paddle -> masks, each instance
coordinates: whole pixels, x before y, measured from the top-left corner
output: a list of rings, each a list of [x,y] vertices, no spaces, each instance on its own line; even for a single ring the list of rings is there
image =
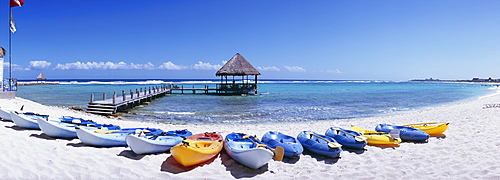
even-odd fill
[[[338,148],[342,146],[341,144],[332,142],[327,139],[315,134],[315,133],[308,131],[306,133],[317,137],[327,142],[327,145],[331,148]]]
[[[358,136],[354,134],[350,133],[339,128],[334,128],[335,130],[343,132],[346,134],[350,135],[354,137],[356,141],[361,142],[363,142],[367,140],[367,138],[363,136]]]
[[[279,146],[275,146],[277,147],[274,149],[270,147],[265,144],[264,144],[255,136],[253,136],[253,139],[251,135],[246,135],[241,138],[249,139],[254,142],[258,143],[257,146],[258,147],[262,147],[266,148],[270,150],[274,153],[274,160],[278,161],[282,161],[284,156],[284,151],[283,147]]]

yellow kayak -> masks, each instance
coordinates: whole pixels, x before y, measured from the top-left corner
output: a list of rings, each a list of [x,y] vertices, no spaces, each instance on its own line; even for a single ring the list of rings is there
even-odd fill
[[[202,163],[211,159],[215,157],[221,151],[223,147],[223,143],[222,136],[214,133],[209,136],[201,137],[200,138],[199,134],[192,136],[199,136],[195,138],[189,138],[183,141],[179,144],[175,146],[170,149],[171,154],[175,160],[184,166],[191,166]]]
[[[408,127],[412,127],[423,131],[427,133],[432,136],[439,136],[441,135],[447,130],[449,123],[439,122],[434,122],[430,123],[420,123],[416,124],[402,125]]]
[[[356,131],[362,134],[362,136],[366,137],[367,139],[367,143],[368,145],[377,146],[385,146],[398,147],[401,140],[400,138],[393,138],[390,134],[382,132],[372,131],[363,129],[359,127],[353,126],[349,129]]]

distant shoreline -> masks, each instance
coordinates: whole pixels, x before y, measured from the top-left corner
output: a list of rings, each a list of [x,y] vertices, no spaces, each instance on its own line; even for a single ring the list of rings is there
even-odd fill
[[[480,83],[500,83],[500,79],[496,79],[488,78],[489,79],[474,78],[470,80],[445,80],[429,78],[430,79],[414,79],[409,81],[426,82],[463,82]]]

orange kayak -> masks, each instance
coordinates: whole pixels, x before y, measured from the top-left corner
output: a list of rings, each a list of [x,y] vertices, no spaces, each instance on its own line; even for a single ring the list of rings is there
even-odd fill
[[[432,136],[437,136],[441,135],[447,130],[449,123],[441,122],[434,122],[430,123],[422,123],[414,124],[402,125],[408,127],[412,127],[423,131],[427,133]]]
[[[217,156],[220,151],[222,150],[223,146],[223,138],[220,134],[212,133],[201,133],[199,134],[195,134],[190,136],[179,144],[175,146],[170,149],[171,154],[175,160],[184,166],[191,166],[199,164],[209,160]]]

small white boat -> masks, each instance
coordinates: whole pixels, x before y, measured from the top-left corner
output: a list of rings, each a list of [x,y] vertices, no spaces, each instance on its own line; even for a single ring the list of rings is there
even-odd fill
[[[19,113],[15,111],[11,111],[11,117],[13,122],[18,126],[23,128],[32,129],[40,129],[39,125],[38,124],[37,119],[43,119],[47,120],[49,115],[44,115],[36,114],[31,112]]]
[[[106,128],[100,129],[93,127],[76,127],[76,133],[81,142],[88,145],[95,146],[126,146],[127,144],[125,139],[129,134],[133,134],[141,132],[146,133],[161,133],[162,131],[158,129],[146,128],[131,128],[115,130],[107,130]]]
[[[274,154],[271,150],[265,148],[265,144],[261,144],[249,138],[255,138],[252,136],[248,136],[242,133],[231,133],[226,136],[224,143],[224,147],[227,153],[236,161],[243,165],[253,169],[257,169],[263,166],[269,162],[273,158]],[[264,145],[264,146],[260,146],[260,145]]]
[[[13,109],[0,108],[0,119],[8,121],[12,121],[11,115],[10,114],[10,113],[15,110],[11,110]]]
[[[84,120],[80,118],[76,118],[67,116],[64,116],[59,118],[37,119],[38,124],[41,130],[47,135],[52,137],[63,138],[77,138],[76,130],[75,127],[80,126],[98,127],[102,127],[106,126],[110,127],[114,125],[108,125],[98,124],[92,121],[86,120]]]
[[[171,131],[163,132],[157,135],[147,135],[144,133],[134,134],[130,134],[126,137],[126,141],[127,145],[131,148],[134,153],[139,154],[148,154],[168,151],[174,146],[178,144],[183,140],[188,137],[192,135],[192,132],[185,130],[177,130]]]

